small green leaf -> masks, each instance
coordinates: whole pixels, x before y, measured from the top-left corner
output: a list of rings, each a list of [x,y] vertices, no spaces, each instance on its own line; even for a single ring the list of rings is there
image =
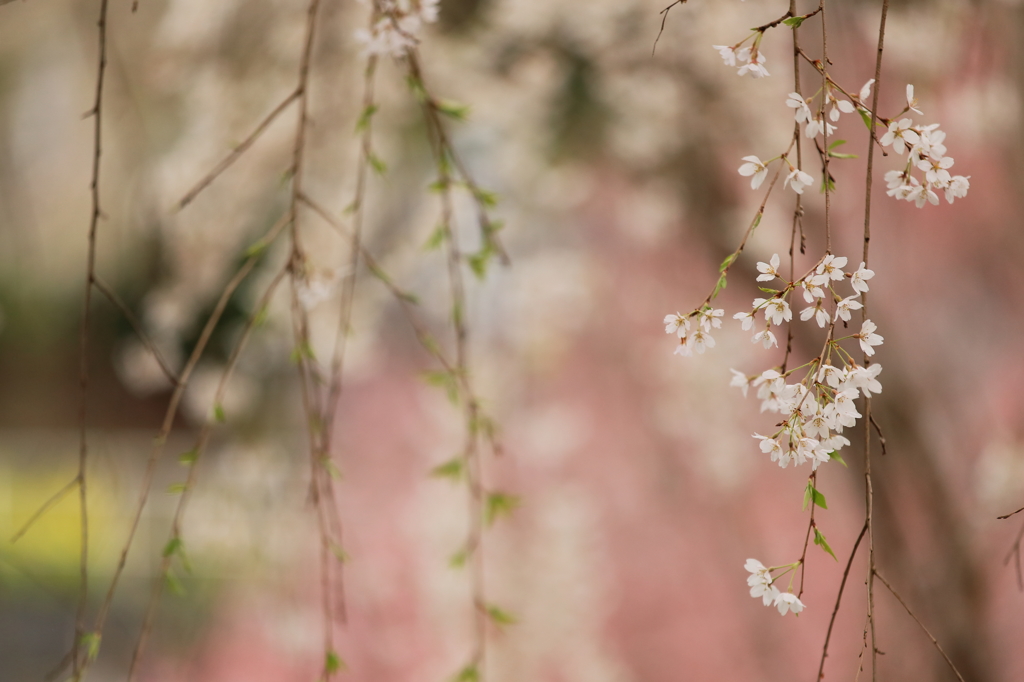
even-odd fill
[[[449,100],[436,100],[433,105],[439,112],[456,120],[463,121],[467,118],[470,108],[469,106],[461,103]]]
[[[519,505],[520,501],[518,497],[502,493],[489,493],[486,498],[484,515],[486,524],[491,525],[499,518],[503,516],[509,516]]]
[[[326,653],[324,670],[328,674],[333,674],[345,669],[347,668],[344,662],[337,653],[333,651],[330,651]]]
[[[226,417],[224,409],[222,405],[218,403],[214,405],[213,410],[214,421],[218,423],[223,423],[226,421]]]
[[[814,530],[815,535],[814,544],[820,546],[837,561],[839,561],[827,542],[824,535],[815,527]]]
[[[465,566],[469,558],[469,554],[467,550],[463,548],[452,555],[449,559],[449,566],[454,569],[459,569]]]
[[[375,154],[371,153],[367,157],[368,162],[376,173],[381,176],[385,175],[387,171],[387,164]]]
[[[512,614],[491,603],[486,609],[488,617],[497,625],[514,625],[517,621],[516,617]]]
[[[771,288],[758,286],[757,288],[764,293],[771,294],[773,297],[780,292],[775,289]]]
[[[457,403],[458,399],[458,385],[454,375],[450,372],[443,370],[429,371],[424,373],[424,380],[430,385],[439,387],[444,389],[449,400],[453,403]]]
[[[478,279],[485,279],[488,264],[493,255],[493,251],[488,243],[480,251],[470,255],[467,259],[471,269]]]
[[[321,458],[321,464],[327,471],[334,480],[343,480],[343,475],[331,457],[326,456]]]
[[[830,459],[834,460],[840,463],[843,467],[848,467],[848,466],[841,456],[835,450],[828,454],[830,455]]]
[[[350,558],[348,554],[338,545],[334,543],[331,543],[330,546],[331,551],[335,556],[339,562],[343,563],[347,563]]]
[[[444,193],[452,184],[451,180],[447,178],[443,179],[440,179],[428,185],[428,191],[435,193]]]
[[[253,323],[252,323],[254,327],[259,327],[264,325],[268,319],[269,313],[267,306],[264,306],[259,310],[253,318]]]
[[[726,288],[727,284],[727,275],[723,272],[718,280],[712,293],[712,298],[715,298],[720,292]]]
[[[381,269],[375,264],[367,264],[370,271],[373,275],[382,281],[386,283],[390,283],[391,281],[389,276]]]
[[[165,573],[165,579],[168,589],[178,596],[183,596],[186,591],[184,585],[175,574],[172,569],[168,569]]]
[[[488,208],[495,208],[500,200],[497,194],[491,191],[478,187],[473,187],[473,196],[483,205]]]
[[[829,145],[828,148],[830,151],[844,144],[848,141],[841,139],[838,140],[836,140]]]
[[[783,21],[784,24],[793,28],[799,28],[805,19],[805,17],[801,16],[797,16],[795,17],[791,17],[784,20]]]
[[[411,75],[406,78],[407,85],[418,101],[422,102],[427,99],[427,93],[421,81],[416,77]]]
[[[808,481],[805,491],[803,506],[803,509],[806,510],[808,503],[813,502],[813,504],[827,510],[827,506],[825,496],[815,488],[811,481]]]
[[[438,249],[446,238],[446,231],[445,226],[439,225],[431,234],[423,245],[423,249],[429,251]]]
[[[420,301],[419,297],[411,292],[403,291],[399,291],[397,295],[401,299],[413,305],[419,305]]]
[[[180,538],[176,537],[168,541],[163,550],[162,555],[164,558],[169,557],[181,550],[183,546],[182,540]]]
[[[184,483],[174,483],[169,485],[167,491],[170,494],[179,494],[185,491],[188,486]]]
[[[857,110],[865,125],[870,132],[871,129],[871,122],[872,118],[870,112],[862,108],[858,108]]]
[[[370,104],[361,113],[355,127],[356,132],[361,132],[367,129],[371,121],[373,116],[379,109],[378,105],[374,104]]]
[[[244,253],[245,258],[251,258],[259,255],[267,248],[268,244],[265,241],[261,240],[249,246]]]
[[[722,262],[719,268],[719,272],[722,273],[734,263],[738,255],[738,254],[734,252],[725,258]]]
[[[464,463],[463,459],[458,457],[441,464],[435,467],[430,470],[430,476],[438,478],[448,478],[456,482],[461,481],[464,470]]]
[[[479,682],[480,678],[479,672],[475,665],[468,665],[457,673],[457,675],[453,678],[453,682]]]
[[[189,466],[193,464],[198,460],[199,454],[198,449],[192,449],[179,455],[178,459],[179,463],[185,466]]]
[[[855,159],[860,157],[857,154],[849,153],[842,153],[830,152],[829,155],[831,158],[842,159]]]
[[[88,660],[92,661],[97,658],[99,651],[102,637],[100,633],[94,632],[82,633],[79,641],[81,647],[86,650]]]
[[[755,217],[752,225],[752,229],[756,229],[759,225],[763,216],[763,212],[759,211]]]
[[[459,300],[453,303],[451,316],[453,324],[457,327],[461,327],[463,322],[463,311],[462,304]]]

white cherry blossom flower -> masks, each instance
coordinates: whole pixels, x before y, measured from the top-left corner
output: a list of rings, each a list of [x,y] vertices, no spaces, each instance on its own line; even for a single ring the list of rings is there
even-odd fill
[[[766,329],[755,334],[752,340],[753,343],[761,342],[766,350],[773,345],[778,346],[775,335],[770,330]]]
[[[808,303],[815,303],[817,299],[825,298],[825,294],[820,285],[828,281],[828,277],[824,276],[824,282],[816,278],[811,278],[812,281],[805,280],[801,282],[803,289],[803,294],[804,300]]]
[[[912,121],[910,118],[904,118],[899,121],[894,121],[890,123],[888,130],[880,140],[880,145],[885,146],[892,145],[895,152],[902,155],[905,149],[909,149],[920,140],[918,133],[911,129]]]
[[[866,281],[874,277],[874,272],[866,267],[866,263],[862,262],[857,271],[854,272],[851,277],[851,285],[854,290],[860,293],[869,291],[869,287]]]
[[[766,59],[762,53],[758,52],[751,55],[749,61],[738,69],[737,74],[741,76],[749,74],[753,78],[759,78],[771,75],[764,66]]]
[[[741,372],[734,369],[730,369],[733,375],[729,385],[732,387],[739,387],[744,397],[747,397],[749,387],[751,383],[751,378]]]
[[[788,321],[792,319],[792,312],[788,303],[785,299],[777,297],[770,299],[765,309],[765,313],[766,319],[770,319],[776,326],[781,325],[783,321]]]
[[[847,322],[851,320],[852,311],[861,309],[864,305],[856,299],[857,294],[843,299],[837,303],[835,318],[836,322],[840,319]]]
[[[677,354],[686,357],[692,356],[692,350],[687,343],[687,339],[681,338],[679,343],[676,348],[673,354]]]
[[[858,98],[862,104],[866,104],[866,100],[867,101],[871,94],[871,86],[875,83],[875,79],[872,78],[863,86],[859,92]]]
[[[829,280],[835,281],[839,281],[845,278],[845,274],[842,269],[847,265],[848,259],[842,256],[835,256],[828,253],[817,267],[815,272],[819,275],[827,275]]]
[[[737,59],[736,48],[732,46],[712,45],[713,49],[717,50],[726,65],[735,68]]]
[[[828,324],[830,316],[828,312],[822,307],[819,299],[813,307],[805,308],[801,313],[800,317],[802,321],[806,321],[814,317],[816,322],[820,328],[824,328]]]
[[[807,124],[805,128],[805,136],[809,138],[813,138],[827,130],[827,135],[831,136],[837,128],[819,117],[816,117]]]
[[[795,119],[797,123],[803,123],[812,120],[813,116],[811,111],[805,99],[795,92],[791,92],[788,96],[786,103],[787,106],[796,109],[795,114]]]
[[[766,454],[770,454],[772,461],[776,461],[783,455],[783,448],[777,439],[765,436],[755,433],[753,437],[760,440],[759,446],[762,452]]]
[[[773,255],[768,263],[762,262],[757,262],[757,269],[761,274],[755,279],[758,281],[770,281],[776,277],[781,277],[778,272],[778,269],[780,265],[780,258],[777,253]]]
[[[949,204],[952,204],[956,198],[961,198],[965,197],[970,187],[969,180],[970,176],[958,176],[951,177],[949,185],[945,189],[945,196]]]
[[[814,180],[809,174],[799,169],[794,168],[784,181],[784,188],[787,184],[792,186],[793,191],[798,194],[802,194],[805,187],[813,184]]]
[[[747,331],[751,329],[755,320],[753,312],[739,312],[734,314],[733,318],[736,319],[741,320],[741,326],[742,330]]]
[[[836,122],[840,119],[840,112],[845,113],[853,113],[855,109],[854,105],[847,100],[837,98],[833,93],[831,86],[828,90],[828,94],[827,98],[831,106],[829,117],[831,121]]]
[[[746,163],[740,166],[738,170],[739,174],[743,176],[752,176],[751,181],[751,188],[756,189],[762,184],[767,174],[767,166],[757,156],[751,155],[742,158]]]
[[[913,111],[922,116],[923,112],[916,108],[918,102],[914,95],[914,87],[912,84],[908,84],[906,88],[907,108],[911,111]]]
[[[939,197],[931,188],[930,184],[921,185],[917,183],[906,196],[906,201],[913,201],[918,208],[922,208],[926,202],[937,206],[939,202]]]
[[[882,385],[877,379],[878,374],[882,371],[882,366],[878,364],[873,364],[866,368],[858,366],[848,372],[846,383],[858,389],[866,397],[870,398],[873,393],[878,395],[882,390]]]
[[[925,171],[925,178],[928,183],[935,184],[940,184],[944,187],[950,182],[951,178],[949,171],[947,169],[953,166],[955,160],[951,157],[929,157],[919,161],[916,166],[921,170]]]
[[[720,328],[722,323],[720,318],[724,315],[724,309],[717,309],[705,308],[698,313],[699,326],[706,332],[710,332],[712,328]]]
[[[871,320],[864,320],[860,333],[854,336],[859,339],[859,342],[861,347],[866,356],[871,356],[875,354],[874,346],[882,345],[884,340],[883,337],[875,333],[877,327]]]
[[[845,371],[830,365],[824,363],[819,370],[816,379],[820,383],[826,383],[833,388],[839,387],[846,377]]]
[[[688,336],[686,342],[692,351],[702,354],[708,349],[715,347],[715,341],[711,335],[701,329],[697,329]]]
[[[686,336],[689,330],[690,323],[688,317],[684,316],[677,312],[676,314],[667,314],[662,322],[666,325],[665,330],[667,334],[675,333],[681,338]]]
[[[806,607],[797,596],[789,592],[780,593],[776,599],[775,603],[781,615],[785,615],[789,611],[797,615]]]

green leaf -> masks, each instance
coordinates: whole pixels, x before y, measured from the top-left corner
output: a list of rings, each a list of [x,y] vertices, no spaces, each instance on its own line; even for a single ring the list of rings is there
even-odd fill
[[[815,527],[814,530],[815,535],[814,544],[818,545],[829,554],[837,561],[839,561],[827,542],[824,535]]]
[[[486,525],[491,525],[499,518],[503,516],[509,516],[519,505],[520,501],[518,497],[502,493],[490,493],[486,496],[484,513]]]
[[[175,574],[172,569],[168,569],[165,573],[165,579],[168,589],[178,596],[183,596],[186,591],[184,585]]]
[[[368,162],[376,173],[381,176],[385,175],[387,171],[387,164],[375,154],[371,153],[367,157]]]
[[[350,558],[348,554],[338,545],[334,543],[330,543],[330,547],[331,551],[335,556],[339,562],[343,563],[347,563]]]
[[[758,286],[757,288],[761,291],[765,293],[770,294],[774,297],[780,291],[772,288]]]
[[[475,665],[468,665],[457,673],[457,675],[453,678],[453,682],[479,682],[480,678],[479,672]]]
[[[719,272],[722,273],[734,263],[737,258],[738,254],[734,252],[725,258],[721,264],[719,268]]]
[[[467,118],[470,108],[469,106],[455,101],[442,99],[434,101],[434,106],[439,112],[456,120],[463,121]]]
[[[185,491],[188,486],[184,483],[174,483],[169,485],[167,491],[170,494],[179,494]]]
[[[756,229],[759,225],[763,216],[763,212],[759,211],[755,217],[752,225],[752,229]]]
[[[345,669],[347,668],[344,662],[336,652],[332,651],[328,651],[325,658],[325,663],[324,667],[327,674],[333,674]]]
[[[382,281],[386,283],[390,283],[391,281],[389,276],[381,269],[375,264],[367,264],[370,271],[373,275]]]
[[[335,480],[343,480],[343,475],[331,457],[327,456],[321,457],[321,464],[328,472],[331,477]]]
[[[419,297],[415,294],[405,291],[399,291],[397,294],[400,299],[409,303],[413,305],[419,305],[420,301]]]
[[[452,184],[450,179],[440,179],[428,185],[428,191],[435,193],[442,193],[446,191]]]
[[[726,288],[727,284],[727,275],[723,272],[718,280],[712,293],[712,299],[716,297],[720,292]]]
[[[488,208],[495,208],[500,200],[497,194],[488,190],[478,187],[473,187],[473,196],[483,205]]]
[[[244,253],[245,258],[251,258],[259,255],[267,248],[268,244],[264,241],[260,240],[248,247]]]
[[[424,380],[430,385],[444,389],[449,400],[453,403],[457,403],[458,399],[458,385],[455,377],[452,373],[445,370],[438,370],[434,371],[428,371],[424,373]]]
[[[453,324],[457,327],[461,327],[463,320],[463,313],[462,304],[459,300],[453,303],[452,310],[452,320]]]
[[[198,449],[192,449],[179,455],[178,459],[179,463],[185,466],[189,466],[193,464],[198,460],[199,454]]]
[[[418,101],[422,102],[427,99],[427,93],[421,81],[416,77],[411,75],[406,78],[407,85]]]
[[[164,558],[169,557],[178,552],[183,548],[183,543],[181,539],[176,537],[168,541],[163,550],[162,555]]]
[[[838,140],[836,140],[829,145],[828,148],[830,151],[844,144],[848,141],[841,139]]]
[[[264,306],[259,310],[253,318],[253,326],[258,327],[262,326],[266,323],[269,314],[268,307]]]
[[[786,18],[782,23],[795,29],[800,27],[806,17],[800,16]]]
[[[830,152],[829,155],[831,158],[842,159],[855,159],[860,157],[857,154],[849,153],[842,153]]]
[[[805,491],[803,506],[803,509],[806,510],[808,503],[813,502],[813,504],[827,510],[826,500],[824,495],[814,487],[810,480],[808,482]]]
[[[432,468],[430,471],[430,476],[438,478],[448,478],[455,482],[461,481],[464,471],[464,462],[462,458],[457,457]]]
[[[468,560],[469,556],[467,549],[463,548],[452,555],[449,559],[449,566],[454,569],[459,569],[465,566]]]
[[[100,633],[94,632],[82,633],[79,641],[81,647],[86,650],[88,660],[93,661],[98,657],[102,637]]]
[[[843,466],[846,467],[848,466],[841,456],[835,450],[830,453],[830,459],[834,460],[838,462]]]
[[[499,625],[514,625],[517,621],[516,617],[512,614],[502,609],[495,605],[491,604],[486,609],[488,617],[495,623]]]
[[[378,105],[374,104],[370,104],[361,113],[355,127],[356,132],[361,132],[367,129],[373,116],[379,109]]]
[[[218,403],[213,406],[213,415],[215,423],[223,423],[226,421],[226,417],[224,409],[221,404]]]
[[[871,130],[871,120],[872,118],[870,112],[864,109],[858,108],[857,110],[862,120],[869,131]]]
[[[444,225],[439,225],[431,234],[423,245],[423,249],[427,251],[435,250],[441,246],[446,237],[446,230]]]
[[[470,255],[467,259],[471,269],[478,279],[484,280],[488,264],[494,253],[489,244],[485,244],[480,251]]]

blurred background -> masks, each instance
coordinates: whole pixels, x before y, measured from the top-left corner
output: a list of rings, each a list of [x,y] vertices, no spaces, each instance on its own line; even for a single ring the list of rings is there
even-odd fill
[[[784,1],[695,0],[672,9],[653,55],[663,4],[642,0],[442,0],[439,20],[422,34],[424,73],[436,94],[471,105],[468,121],[452,126],[453,141],[480,185],[497,192],[510,263],[469,286],[470,360],[480,393],[501,428],[504,455],[485,459],[487,484],[522,497],[516,513],[486,534],[487,595],[519,621],[491,632],[487,679],[606,682],[813,679],[843,566],[812,546],[802,615],[781,617],[748,596],[743,563],[750,556],[774,566],[799,558],[807,520],[800,507],[807,471],[777,468],[749,436],[775,422],[728,385],[731,367],[752,374],[779,362],[781,352],[754,347],[730,316],[756,296],[754,264],[788,248],[792,203],[774,198],[720,300],[728,313],[713,352],[681,359],[660,322],[665,313],[691,310],[704,299],[762,199],[735,171],[745,154],[770,158],[784,149],[792,129],[792,58],[788,29],[769,31],[761,45],[772,77],[751,81],[722,64],[711,44],[733,44],[788,9]],[[1007,556],[1024,519],[995,520],[1024,504],[1024,274],[1022,97],[1024,6],[1015,0],[932,0],[893,3],[887,35],[881,112],[900,111],[906,83],[914,83],[925,123],[941,122],[956,172],[972,177],[967,199],[921,210],[890,198],[875,180],[870,313],[886,341],[877,354],[884,390],[872,409],[889,443],[874,461],[879,565],[971,682],[1024,680],[1024,597]],[[78,334],[85,267],[92,137],[98,0],[17,1],[0,7],[0,681],[41,680],[68,650],[73,635],[78,571],[78,501],[67,497],[14,544],[10,539],[38,507],[77,473]],[[181,367],[223,287],[251,245],[286,209],[295,110],[281,116],[245,156],[183,211],[175,203],[294,88],[307,5],[299,0],[141,0],[137,12],[111,2],[98,273],[133,310],[175,370]],[[184,524],[192,570],[163,602],[140,677],[148,682],[316,680],[323,661],[316,531],[286,289],[282,287],[242,358]],[[360,271],[333,460],[344,477],[335,485],[345,526],[347,623],[338,623],[338,649],[353,680],[445,680],[462,667],[471,647],[468,575],[447,565],[466,533],[466,491],[427,474],[461,448],[461,417],[421,375],[433,366],[388,290]],[[95,299],[89,397],[92,613],[100,602],[127,531],[144,466],[172,389],[118,310]],[[401,67],[385,58],[378,69],[375,146],[390,169],[368,185],[366,245],[399,285],[419,295],[422,320],[445,342],[449,307],[444,254],[423,250],[439,211],[425,129]],[[246,318],[288,254],[278,243],[234,296],[186,393],[90,679],[123,679],[177,499],[166,491],[185,477],[178,460],[209,416],[214,387]],[[364,58],[353,33],[368,22],[368,6],[324,0],[313,63],[306,191],[339,219],[353,198]],[[926,638],[888,593],[877,591],[880,679],[955,680]],[[833,76],[853,93],[873,75],[879,2],[847,0],[827,8]],[[818,474],[830,507],[815,518],[843,563],[863,523],[863,465],[854,449]],[[855,676],[864,625],[863,553],[855,563],[831,644],[826,680]],[[835,162],[834,251],[859,263],[863,192],[863,159]],[[302,222],[307,248],[327,281],[345,274],[346,241],[307,210]],[[327,358],[339,314],[337,287],[311,311],[313,350]],[[824,252],[822,196],[806,194],[807,267]],[[864,125],[848,115],[837,133],[856,154],[867,145]],[[470,206],[458,206],[460,239],[477,243]],[[811,54],[820,52],[816,18],[801,30]],[[808,359],[818,341],[797,335],[794,352]],[[876,159],[879,173],[898,167],[892,156]]]

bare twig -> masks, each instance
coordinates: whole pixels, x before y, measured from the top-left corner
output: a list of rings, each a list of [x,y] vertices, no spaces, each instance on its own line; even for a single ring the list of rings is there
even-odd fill
[[[1000,520],[1004,520],[1009,518],[1023,511],[1024,511],[1024,506],[1012,512],[998,517],[996,518]]]
[[[74,676],[76,680],[80,677],[83,666],[80,655],[80,646],[85,630],[85,621],[88,602],[88,556],[89,530],[87,500],[88,487],[87,481],[88,450],[86,433],[89,373],[89,341],[92,301],[92,285],[95,279],[96,239],[99,220],[102,214],[100,203],[100,161],[102,153],[102,108],[107,58],[107,24],[108,0],[101,0],[98,22],[98,61],[94,103],[91,113],[94,117],[91,193],[91,208],[88,235],[88,249],[82,320],[80,333],[79,398],[79,462],[77,478],[79,494],[80,522],[80,551],[79,598],[75,622],[75,632],[71,655]]]
[[[190,203],[208,186],[246,152],[280,114],[287,109],[290,104],[302,95],[302,89],[296,89],[287,96],[260,122],[247,138],[240,143],[226,156],[206,175],[191,188],[178,203],[176,208],[180,210]]]
[[[868,530],[868,525],[865,523],[853,547],[843,574],[842,580],[836,598],[836,603],[831,616],[823,647],[821,660],[818,673],[817,680],[822,680],[824,677],[824,667],[827,656],[829,644],[835,621],[837,616],[847,580],[855,557],[860,544]]]
[[[77,475],[63,487],[40,506],[37,510],[10,539],[11,544],[16,543],[32,526],[32,525],[48,511],[62,500],[68,493],[72,491],[79,482],[79,478]]]
[[[1024,591],[1024,576],[1022,576],[1021,555],[1021,544],[1024,539],[1024,525],[1023,523],[1004,561],[1005,566],[1012,557],[1015,561],[1016,576],[1019,590]],[[999,517],[1003,519],[1008,517]]]
[[[675,0],[674,2],[665,8],[659,13],[662,17],[659,31],[652,47],[652,57],[654,56],[657,44],[664,30],[669,11],[676,5],[684,4],[687,0]]]
[[[95,276],[93,282],[97,289],[106,296],[111,303],[120,310],[148,351],[152,354],[168,381],[175,387],[178,383],[178,379],[168,365],[159,350],[145,332],[141,324],[134,314],[117,295],[99,276]]]
[[[963,677],[936,639],[919,618],[914,613],[903,599],[885,579],[881,574],[875,571],[875,575],[890,592],[895,597],[928,637],[956,676],[960,682],[965,682]]]

